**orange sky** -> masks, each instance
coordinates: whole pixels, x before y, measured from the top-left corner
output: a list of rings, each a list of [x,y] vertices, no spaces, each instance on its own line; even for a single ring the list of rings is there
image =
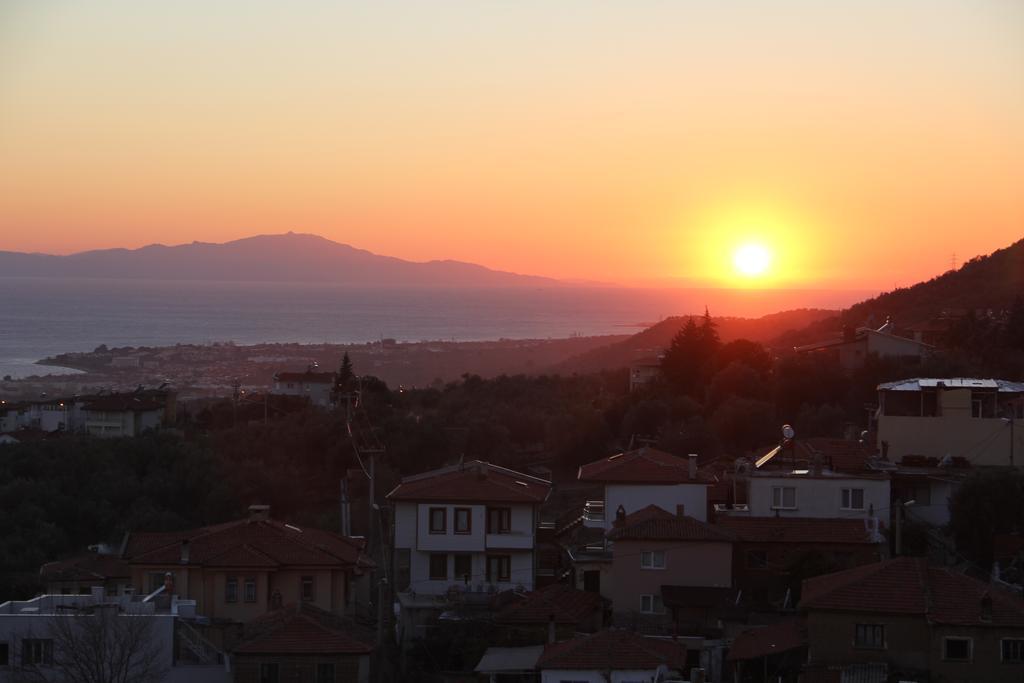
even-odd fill
[[[99,247],[224,240],[260,233],[300,230],[407,259],[453,258],[531,274],[641,284],[675,279],[715,285],[886,288],[927,278],[948,268],[953,253],[963,260],[1024,238],[1024,4],[1016,0],[921,0],[633,2],[576,1],[352,3],[251,1],[139,3],[130,0],[78,3],[8,0],[0,5],[0,249],[63,253]],[[754,240],[775,254],[768,277],[741,281],[730,266],[735,247]]]

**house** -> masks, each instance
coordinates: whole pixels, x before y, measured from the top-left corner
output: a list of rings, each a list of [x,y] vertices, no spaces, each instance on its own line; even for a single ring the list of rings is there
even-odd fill
[[[801,619],[791,618],[777,623],[763,625],[745,630],[735,637],[726,659],[733,673],[732,680],[736,683],[765,683],[764,671],[772,671],[773,680],[783,683],[797,683],[807,656],[807,626]]]
[[[409,643],[419,628],[431,624],[450,603],[469,601],[486,605],[494,594],[506,590],[532,591],[535,585],[537,534],[540,506],[548,497],[552,488],[549,481],[482,461],[470,461],[404,478],[386,497],[394,506],[394,585],[400,605],[400,642]]]
[[[286,681],[308,681],[312,683],[367,683],[370,679],[370,655],[374,648],[374,634],[372,629],[318,608],[307,601],[273,610],[249,622],[245,628],[244,641],[233,649],[234,683],[282,683]]]
[[[878,329],[864,327],[846,330],[842,338],[829,340],[812,344],[794,347],[794,351],[799,354],[826,355],[833,358],[846,370],[862,368],[869,356],[896,358],[917,362],[934,352],[934,347],[921,341],[897,335],[891,322],[887,323]]]
[[[732,584],[732,536],[729,532],[688,516],[680,508],[673,514],[652,504],[634,513],[621,516],[607,535],[611,543],[613,585],[611,589],[612,607],[617,623],[632,621],[638,616],[647,626],[663,625],[669,633],[701,633],[707,625],[716,623],[717,618],[708,614],[708,609],[715,606],[718,598],[725,598]],[[687,603],[685,589],[695,589],[702,599],[693,604]],[[667,592],[671,592],[675,605],[671,607],[666,604]],[[715,598],[710,605],[705,601],[706,597]]]
[[[762,608],[770,606],[794,606],[801,586],[800,581],[808,573],[849,568],[881,561],[887,554],[886,540],[869,520],[850,518],[814,518],[721,516],[715,525],[733,536],[732,576],[735,584],[750,605]]]
[[[976,466],[1020,466],[1024,460],[1024,429],[1015,429],[1015,422],[1024,419],[1024,383],[993,379],[951,378],[915,378],[878,385],[877,437],[884,456],[896,462],[906,455],[932,457],[941,460],[947,457],[963,457]]]
[[[514,593],[509,601],[493,616],[494,623],[504,628],[503,641],[510,644],[542,643],[549,639],[568,639],[578,632],[595,632],[603,627],[605,620],[605,602],[598,594],[577,589],[561,582],[529,593]]]
[[[47,433],[59,432],[86,433],[101,437],[131,437],[175,423],[176,415],[176,393],[162,386],[156,389],[140,388],[133,392],[105,393],[83,396],[43,398],[37,400],[0,406],[0,431],[21,433],[26,430]]]
[[[232,683],[231,671],[226,655],[203,638],[193,625],[198,621],[194,602],[172,596],[161,604],[129,594],[108,597],[100,586],[87,595],[44,595],[25,601],[11,601],[0,604],[0,683],[13,683],[24,680],[62,680],[61,672],[87,661],[112,671],[128,662],[128,680],[135,676],[162,683]]]
[[[61,595],[82,595],[91,594],[93,587],[102,587],[106,595],[115,597],[126,593],[131,586],[130,570],[126,562],[115,553],[90,552],[62,560],[46,563],[40,568],[40,579],[44,586],[46,594]]]
[[[925,558],[902,557],[804,580],[800,609],[806,620],[810,644],[804,678],[809,683],[850,679],[852,672],[874,671],[876,678],[860,678],[856,680],[894,680],[939,683],[950,681],[1020,681],[1024,676],[1024,600],[996,586],[961,574],[951,568],[931,566]]]
[[[544,646],[535,646],[505,647],[488,647],[474,669],[477,676],[486,677],[487,683],[535,683],[540,679],[536,669],[536,664],[544,650]]]
[[[252,505],[247,518],[203,528],[173,532],[133,532],[127,535],[122,556],[130,568],[132,582],[138,593],[147,594],[158,589],[169,575],[182,597],[195,601],[199,612],[210,618],[247,622],[285,604],[309,603],[323,610],[337,614],[351,612],[368,601],[368,572],[375,565],[364,553],[365,541],[328,531],[288,524],[270,518],[269,505]]]
[[[635,360],[630,364],[629,373],[629,392],[636,391],[652,382],[661,376],[661,358],[657,357],[649,357]]]
[[[687,667],[687,647],[680,642],[669,638],[653,638],[618,629],[607,629],[595,634],[546,645],[535,666],[541,672],[541,683],[620,683],[682,678]]]
[[[334,372],[315,372],[315,366],[310,366],[303,372],[283,372],[273,375],[273,384],[269,393],[274,394],[306,397],[314,406],[327,407],[332,405],[332,393],[336,376]]]

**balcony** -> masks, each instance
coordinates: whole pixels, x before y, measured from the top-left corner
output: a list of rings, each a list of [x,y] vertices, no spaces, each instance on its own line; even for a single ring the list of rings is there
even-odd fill
[[[749,505],[745,504],[714,504],[714,511],[716,515],[735,516],[750,516],[750,512]]]
[[[604,527],[605,517],[605,504],[603,500],[590,500],[585,503],[583,513],[583,525],[586,527]]]

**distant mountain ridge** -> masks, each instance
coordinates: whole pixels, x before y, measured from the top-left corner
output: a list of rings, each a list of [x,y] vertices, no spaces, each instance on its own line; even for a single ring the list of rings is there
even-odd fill
[[[365,286],[473,286],[496,287],[562,286],[559,280],[490,269],[476,264],[451,260],[416,262],[377,254],[315,235],[288,232],[284,234],[262,235],[221,243],[196,242],[171,246],[155,244],[135,249],[120,248],[88,251],[63,256],[43,254],[0,251],[0,276],[68,277],[179,280],[297,282],[317,282]]]

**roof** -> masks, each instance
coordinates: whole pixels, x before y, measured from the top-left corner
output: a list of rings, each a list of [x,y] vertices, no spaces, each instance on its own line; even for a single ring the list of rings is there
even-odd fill
[[[807,631],[805,623],[799,619],[789,619],[778,623],[751,629],[742,632],[736,636],[727,657],[728,661],[755,659],[805,647],[807,643]]]
[[[133,394],[112,394],[83,399],[83,410],[90,411],[117,412],[143,412],[161,410],[165,409],[165,403],[150,397]]]
[[[451,502],[491,502],[536,504],[546,500],[551,490],[550,481],[478,460],[434,470],[404,478],[386,497],[393,500]]]
[[[688,459],[678,457],[656,449],[645,447],[617,454],[580,466],[577,477],[581,481],[611,483],[632,483],[649,484],[712,483],[707,473],[698,471],[695,478],[691,479]]]
[[[685,666],[686,646],[676,641],[644,637],[628,631],[608,629],[589,636],[546,645],[537,664],[537,669],[612,670],[652,670],[663,664],[671,670],[682,670]]]
[[[813,462],[816,457],[833,471],[848,473],[862,472],[869,469],[869,462],[877,454],[874,447],[860,441],[843,439],[816,437],[794,440],[795,448],[801,452],[801,457]]]
[[[720,607],[733,602],[734,589],[727,587],[661,585],[661,591],[663,602],[666,607],[677,607],[681,608],[696,607],[705,608]]]
[[[503,609],[495,616],[494,622],[503,624],[546,623],[553,618],[556,623],[577,624],[586,620],[602,609],[602,597],[596,593],[580,590],[566,584],[553,584],[543,589],[526,594],[522,600]]]
[[[105,580],[113,578],[126,578],[131,575],[127,563],[119,557],[112,555],[103,555],[93,552],[62,560],[46,563],[40,569],[40,578],[45,581],[90,581]]]
[[[941,385],[946,388],[957,389],[967,388],[972,389],[985,389],[1008,393],[1024,393],[1024,383],[998,379],[950,378],[914,378],[879,384],[877,391],[921,391],[922,389],[935,388]]]
[[[691,541],[730,542],[734,539],[731,533],[685,515],[681,516],[672,514],[655,505],[650,505],[627,516],[621,521],[616,521],[613,528],[607,534],[609,538],[618,541],[642,540],[651,541]]]
[[[371,630],[306,603],[300,603],[275,610],[249,622],[245,629],[246,641],[234,649],[234,654],[259,655],[359,655],[371,653],[374,649]]]
[[[123,556],[131,564],[181,564],[183,542],[188,542],[188,565],[215,567],[339,566],[362,568],[373,567],[373,562],[362,552],[365,542],[361,539],[350,538],[332,532],[309,528],[301,528],[272,519],[253,520],[245,519],[219,525],[175,532],[132,532],[129,536]]]
[[[275,381],[296,382],[311,384],[333,384],[335,380],[335,374],[328,372],[318,373],[306,371],[307,372],[286,372],[276,373],[274,376]]]
[[[543,651],[544,646],[528,646],[524,647],[488,647],[481,659],[473,670],[478,673],[501,673],[534,671],[538,660]]]
[[[966,626],[995,626],[1024,628],[1024,599],[948,568],[929,565],[925,558],[901,557],[805,580],[800,608],[923,616],[929,623]],[[991,614],[986,620],[984,602],[991,603]]]
[[[849,518],[750,517],[737,516],[720,516],[715,525],[734,535],[738,541],[749,543],[843,544],[871,544],[876,543],[865,519]]]

